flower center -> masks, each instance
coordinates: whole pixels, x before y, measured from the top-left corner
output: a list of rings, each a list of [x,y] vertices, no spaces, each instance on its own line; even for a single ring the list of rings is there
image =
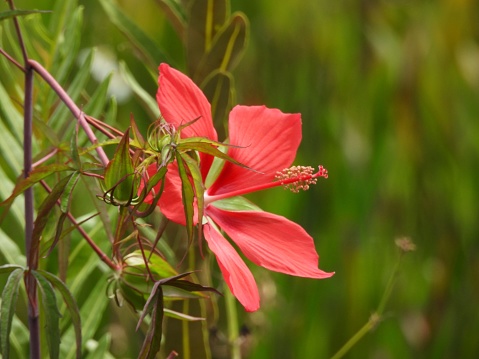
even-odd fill
[[[308,190],[310,185],[317,183],[317,177],[321,177],[328,178],[328,172],[323,166],[319,166],[318,172],[314,175],[314,168],[310,166],[292,166],[276,173],[275,180],[279,182],[285,189],[289,189],[292,193],[297,193],[301,190]],[[293,182],[289,181],[293,179]]]
[[[269,183],[259,185],[245,188],[230,192],[218,195],[209,195],[207,190],[204,195],[204,200],[205,206],[217,200],[239,196],[270,188],[281,186],[292,191],[292,192],[297,193],[301,190],[308,190],[311,184],[316,184],[318,177],[328,178],[328,171],[323,166],[319,166],[317,171],[315,174],[313,167],[307,166],[292,166],[294,167],[283,169],[282,171],[278,171],[275,176],[275,180]]]

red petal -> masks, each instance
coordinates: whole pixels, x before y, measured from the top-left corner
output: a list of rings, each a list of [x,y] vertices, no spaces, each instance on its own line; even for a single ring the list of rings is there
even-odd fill
[[[168,171],[165,177],[165,184],[163,192],[159,200],[158,205],[162,213],[169,219],[184,226],[186,223],[182,202],[181,183],[181,179],[179,176],[176,161],[168,166]],[[151,178],[156,172],[156,165],[152,164],[147,169],[148,174]],[[153,197],[151,193],[146,196],[145,201],[147,203],[152,203]],[[160,190],[161,182],[154,187],[156,194]],[[139,194],[143,189],[144,183],[142,182],[139,189]]]
[[[217,140],[217,134],[214,128],[211,115],[211,106],[204,94],[192,80],[182,73],[170,67],[169,65],[162,63],[159,67],[159,76],[158,80],[159,88],[156,96],[161,114],[167,122],[173,124],[177,128],[181,125],[199,118],[198,120],[191,125],[184,128],[181,132],[181,138],[196,137],[205,137],[212,140]],[[200,153],[200,157],[202,161],[201,170],[203,177],[205,179],[214,157]]]
[[[173,124],[178,127],[199,117],[199,120],[182,130],[182,138],[197,136],[217,140],[217,135],[212,123],[211,110],[210,104],[204,94],[192,80],[182,73],[170,67],[169,65],[162,63],[159,67],[159,88],[157,94],[157,101],[163,118],[169,123]]]
[[[328,273],[318,269],[318,256],[312,239],[301,226],[283,217],[266,212],[248,211],[231,212],[222,210],[210,205],[208,209],[208,214],[231,238],[239,247],[246,257],[258,265],[271,270],[297,276],[315,278],[326,278],[331,276],[335,273]]]
[[[240,162],[261,173],[248,170],[228,162],[225,165],[218,178],[208,191],[210,195],[227,193],[236,190],[268,183],[272,181],[277,171],[290,167],[294,159],[301,140],[301,119],[300,114],[286,114],[277,109],[270,109],[263,106],[235,106],[229,116],[229,125],[230,143],[241,148],[230,147],[228,151],[228,155]]]
[[[215,255],[224,278],[228,286],[233,294],[245,308],[248,312],[256,311],[259,307],[260,300],[257,285],[251,272],[233,247],[218,231],[208,224],[204,225],[204,235],[210,249]]]

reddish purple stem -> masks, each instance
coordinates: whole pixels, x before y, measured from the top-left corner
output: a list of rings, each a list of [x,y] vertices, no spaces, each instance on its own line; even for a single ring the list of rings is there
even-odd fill
[[[30,59],[27,64],[32,67],[50,86],[57,94],[60,98],[70,110],[75,117],[77,118],[80,125],[83,129],[91,143],[94,144],[98,144],[98,140],[90,127],[87,122],[84,114],[72,100],[62,87],[58,83],[53,77],[42,65],[35,61]],[[97,147],[96,150],[101,162],[105,166],[110,162],[102,147]]]

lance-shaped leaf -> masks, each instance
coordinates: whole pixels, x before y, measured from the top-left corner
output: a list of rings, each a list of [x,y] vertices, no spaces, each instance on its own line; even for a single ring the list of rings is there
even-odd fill
[[[205,318],[192,316],[166,308],[164,310],[164,314],[169,317],[181,320],[190,321],[201,321],[205,320]]]
[[[42,275],[35,271],[31,271],[36,280],[41,294],[41,301],[43,305],[45,318],[45,330],[50,357],[52,359],[58,359],[60,350],[60,331],[59,322],[61,315],[58,309],[55,291],[49,281]]]
[[[196,137],[190,137],[181,140],[177,146],[177,151],[188,151],[193,150],[212,155],[219,158],[230,162],[241,167],[255,171],[247,166],[237,161],[218,149],[219,146],[238,147],[236,146],[215,141],[206,138]]]
[[[181,155],[177,151],[176,157],[178,165],[178,170],[182,183],[182,201],[184,209],[186,221],[186,226],[188,237],[188,241],[190,245],[193,238],[193,229],[194,203],[194,199],[195,195],[193,186],[190,180],[188,172],[188,165],[184,161]]]
[[[140,148],[144,148],[145,144],[145,140],[138,128],[138,127],[134,118],[133,114],[131,114],[130,117],[130,126],[132,130],[133,140],[139,147]]]
[[[209,74],[200,86],[211,104],[211,108],[213,121],[217,130],[221,130],[218,134],[218,138],[227,138],[227,119],[234,102],[234,79],[230,72],[215,70]]]
[[[163,279],[156,283],[163,285],[173,286],[184,290],[192,292],[197,291],[201,292],[204,291],[211,291],[221,295],[222,294],[215,289],[207,286],[203,286],[199,284],[184,280],[179,280],[193,273],[192,271],[188,272],[182,273],[175,276]]]
[[[19,181],[16,185],[11,196],[4,201],[0,203],[0,207],[1,206],[8,204],[12,201],[19,195],[32,186],[36,183],[52,174],[70,170],[73,169],[69,166],[61,164],[53,164],[39,167],[32,171],[28,177]]]
[[[182,10],[181,6],[174,0],[157,0],[158,4],[165,14],[169,20],[174,29],[176,30],[179,37],[184,40],[186,24],[185,15]]]
[[[75,299],[66,285],[59,278],[52,274],[43,270],[37,270],[37,273],[41,275],[47,279],[61,294],[68,310],[70,314],[74,330],[75,330],[76,345],[77,349],[76,356],[77,358],[81,358],[81,345],[82,341],[81,322],[80,312]]]
[[[199,167],[197,161],[193,160],[187,153],[180,153],[180,155],[187,167],[193,181],[193,185],[197,202],[197,215],[198,237],[198,242],[201,244],[202,232],[202,221],[204,210],[204,193],[205,189],[203,183],[201,172]],[[200,250],[201,246],[200,244]]]
[[[65,177],[56,184],[52,191],[45,199],[40,206],[38,210],[37,218],[35,220],[32,236],[31,252],[33,256],[37,253],[39,244],[40,238],[50,216],[50,213],[63,193],[71,178],[74,174],[69,174],[71,175]]]
[[[70,177],[61,195],[60,201],[60,205],[61,213],[57,221],[56,225],[55,234],[53,242],[50,247],[46,256],[49,256],[51,252],[55,247],[58,242],[62,236],[63,228],[64,223],[68,215],[69,210],[72,198],[73,191],[80,177],[80,172],[74,172],[68,177]]]
[[[116,150],[112,160],[109,163],[106,168],[104,181],[107,192],[104,196],[110,196],[110,201],[114,204],[128,206],[138,190],[138,181],[134,172],[133,162],[130,156],[129,149],[129,128],[123,136]]]
[[[154,359],[159,351],[160,350],[162,333],[162,324],[164,312],[163,311],[163,294],[160,282],[157,282],[153,287],[150,296],[147,301],[137,326],[137,331],[143,320],[147,314],[151,315],[150,325],[138,357],[140,359]]]
[[[78,134],[79,124],[77,121],[77,125],[75,127],[70,143],[70,150],[72,161],[75,167],[79,170],[81,170],[81,162],[79,153],[78,148]]]
[[[0,21],[3,20],[14,17],[30,15],[30,14],[39,13],[51,13],[51,11],[43,10],[26,10],[14,9],[16,10],[12,10],[1,12],[0,13]]]
[[[23,269],[23,267],[15,264],[8,264],[0,266],[0,274],[9,273],[17,269]]]
[[[146,197],[158,183],[158,182],[164,178],[167,172],[167,167],[162,165],[158,170],[148,181],[146,186],[144,187],[139,196],[138,201],[139,202],[135,207],[135,215],[138,217],[145,217],[152,213],[156,207],[159,200],[163,192],[164,188],[165,182],[161,182],[160,188],[155,194],[153,199],[151,203],[145,211],[139,211],[140,206],[142,206],[143,202]]]
[[[235,13],[229,20],[227,24],[216,34],[211,47],[204,55],[197,67],[193,80],[197,83],[202,83],[214,70],[225,71],[232,71],[240,59],[246,47],[249,32],[248,21],[246,17],[241,13]]]
[[[114,23],[118,28],[130,41],[135,48],[141,53],[143,58],[149,62],[152,67],[163,61],[168,61],[168,58],[163,51],[160,50],[160,46],[151,39],[148,35],[144,33],[138,25],[125,15],[114,1],[110,0],[101,0],[100,2],[108,16],[108,19]]]
[[[190,74],[194,75],[205,53],[208,53],[212,45],[213,39],[219,29],[222,28],[229,14],[229,1],[223,0],[193,0],[190,8],[186,38],[186,46],[188,57],[188,69]]]
[[[226,71],[232,71],[237,64],[246,46],[249,33],[249,26],[246,17],[241,13],[235,13],[229,20],[228,24],[217,33],[209,50],[203,57],[197,69],[193,78],[196,83],[202,83],[207,76],[215,70]]]
[[[2,293],[2,300],[0,314],[0,349],[4,359],[8,359],[10,352],[10,345],[9,338],[18,295],[19,285],[23,277],[24,271],[22,268],[17,268],[12,271],[9,276]]]

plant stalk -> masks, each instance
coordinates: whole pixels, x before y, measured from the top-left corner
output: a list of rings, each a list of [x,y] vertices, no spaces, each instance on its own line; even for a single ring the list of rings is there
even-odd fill
[[[31,253],[31,249],[39,246],[33,246],[32,242],[34,222],[34,206],[33,189],[29,188],[24,192],[25,206],[25,240],[27,264],[28,270],[25,277],[25,282],[28,298],[28,319],[30,335],[30,355],[31,359],[40,359],[40,336],[39,323],[38,300],[36,280],[31,273],[32,270],[36,270],[38,266],[38,253]],[[25,87],[24,110],[24,177],[27,178],[32,170],[32,130],[33,108],[33,70],[27,62],[25,72]]]
[[[239,336],[239,330],[237,308],[236,298],[234,297],[229,288],[226,288],[224,292],[227,318],[228,334],[228,338],[231,350],[231,359],[241,359],[241,352]]]
[[[83,113],[60,85],[46,69],[42,65],[37,62],[33,60],[28,60],[28,65],[32,67],[50,86],[57,94],[62,101],[67,106],[78,121],[78,122],[86,134],[88,138],[92,144],[98,144],[98,141],[96,137],[85,118],[85,114]],[[97,147],[96,150],[100,160],[104,166],[108,165],[109,161],[107,156],[102,147]]]

